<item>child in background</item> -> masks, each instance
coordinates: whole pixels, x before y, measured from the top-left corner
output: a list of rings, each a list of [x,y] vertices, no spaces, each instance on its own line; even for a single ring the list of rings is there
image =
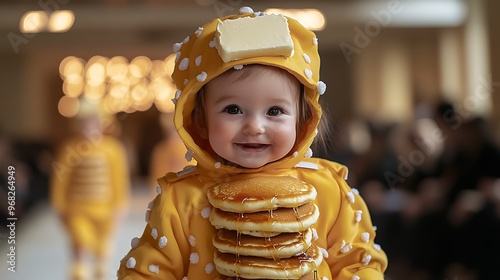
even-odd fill
[[[51,201],[54,208],[67,232],[71,246],[71,279],[108,279],[112,265],[109,262],[112,246],[111,237],[115,228],[125,212],[130,189],[129,176],[124,148],[122,144],[114,136],[106,134],[102,125],[103,118],[92,104],[85,102],[81,102],[80,110],[75,119],[75,134],[63,143],[60,147],[55,160],[52,165],[53,169],[51,180]]]
[[[197,164],[175,174],[171,173],[158,180],[157,196],[150,204],[146,214],[146,226],[141,238],[133,238],[130,252],[123,258],[118,273],[118,279],[238,279],[239,275],[222,276],[214,260],[216,249],[212,242],[217,229],[210,222],[214,211],[206,193],[215,185],[243,176],[254,177],[296,178],[315,187],[317,195],[313,202],[319,209],[319,218],[313,226],[313,244],[321,249],[322,261],[314,267],[314,279],[365,280],[382,279],[387,265],[387,257],[378,245],[374,243],[375,231],[366,205],[355,189],[351,189],[345,181],[348,169],[340,164],[312,157],[311,145],[317,134],[322,111],[318,102],[319,96],[325,92],[327,86],[319,80],[319,66],[318,41],[314,34],[292,19],[279,15],[268,15],[245,8],[240,9],[240,14],[217,19],[201,27],[182,42],[173,46],[178,55],[173,78],[178,88],[175,100],[176,105],[174,122],[178,132]]]

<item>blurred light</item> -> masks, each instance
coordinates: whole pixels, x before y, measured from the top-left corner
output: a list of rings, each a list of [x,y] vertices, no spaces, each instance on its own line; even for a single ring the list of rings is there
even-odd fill
[[[105,80],[105,66],[99,63],[94,63],[87,68],[86,75],[86,79],[88,84],[93,86],[97,86],[103,84]]]
[[[324,29],[326,25],[325,18],[322,12],[316,9],[278,9],[272,8],[274,9],[267,9],[264,11],[268,14],[282,14],[298,21],[308,29],[314,31],[319,31]]]
[[[119,82],[126,79],[126,78],[128,71],[128,62],[126,58],[121,56],[115,56],[108,61],[106,68],[106,72],[108,76],[112,81]]]
[[[104,97],[105,93],[105,86],[104,84],[100,84],[95,86],[88,83],[85,86],[84,90],[84,94],[85,98],[91,101],[98,101]]]
[[[74,117],[78,113],[79,107],[79,100],[75,98],[73,98],[66,96],[62,96],[58,103],[58,110],[61,115],[67,117]]]
[[[85,67],[85,62],[83,59],[77,58],[73,56],[68,56],[60,63],[59,70],[61,76],[64,77],[68,77],[73,74],[76,74],[81,76],[83,75],[83,71]]]
[[[20,31],[24,33],[35,33],[39,32],[43,30],[47,24],[48,20],[48,16],[46,12],[42,11],[30,11],[26,13],[25,13],[21,19],[20,22]]]
[[[66,79],[63,83],[63,93],[69,97],[77,98],[82,92],[84,87],[83,78],[80,76],[73,75],[75,76],[71,76],[71,79]]]
[[[48,30],[52,32],[67,32],[73,26],[75,18],[73,12],[69,10],[60,10],[52,13],[50,16],[48,24]]]
[[[141,78],[145,76],[150,72],[152,65],[152,64],[151,60],[147,57],[143,56],[139,56],[132,60],[129,67],[129,72],[132,76],[136,77]]]
[[[165,70],[165,74],[169,76],[171,76],[175,67],[175,62],[176,54],[171,54],[165,59],[163,63],[163,67]]]
[[[174,67],[175,55],[171,55],[163,60],[153,60],[144,56],[138,56],[129,62],[124,56],[115,56],[110,59],[102,56],[93,56],[86,62],[80,58],[69,56],[62,60],[59,66],[59,71],[63,81],[63,92],[67,98],[76,98],[83,96],[85,100],[102,103],[104,110],[110,113],[144,111],[148,110],[154,103],[161,112],[171,112],[174,108],[172,101],[176,88],[170,76]]]

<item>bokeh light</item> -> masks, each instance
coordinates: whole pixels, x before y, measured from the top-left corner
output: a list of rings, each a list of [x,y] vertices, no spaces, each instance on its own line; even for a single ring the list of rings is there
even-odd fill
[[[104,109],[109,113],[114,114],[120,112],[132,113],[138,111],[146,111],[154,105],[160,112],[171,112],[175,109],[172,101],[176,88],[171,78],[174,67],[175,53],[162,60],[152,60],[144,55],[133,58],[130,62],[124,56],[117,56],[109,58],[97,55],[92,57],[86,62],[80,58],[69,56],[62,60],[59,67],[60,76],[63,80],[63,92],[66,98],[62,102],[66,103],[75,98],[84,98],[89,101],[101,103]],[[74,116],[73,112],[68,109],[60,110],[60,113],[65,116]],[[70,107],[74,110],[78,111],[78,107]],[[64,108],[69,107],[64,104]]]

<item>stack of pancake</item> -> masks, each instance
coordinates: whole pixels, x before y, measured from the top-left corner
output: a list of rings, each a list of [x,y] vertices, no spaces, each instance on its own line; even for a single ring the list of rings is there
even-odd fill
[[[217,249],[214,257],[214,261],[217,271],[227,279],[313,279],[316,268],[322,261],[322,254],[317,246],[312,244],[313,233],[310,227],[316,222],[319,216],[319,210],[313,202],[316,197],[317,193],[313,186],[295,178],[287,176],[277,177],[245,177],[218,184],[210,188],[207,193],[210,202],[214,208],[210,215],[210,221],[217,230],[212,242]]]

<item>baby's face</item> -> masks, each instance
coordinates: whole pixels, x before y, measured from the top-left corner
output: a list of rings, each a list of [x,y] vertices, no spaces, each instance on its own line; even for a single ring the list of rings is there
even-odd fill
[[[235,81],[232,77],[222,77],[214,79],[206,85],[205,100],[206,120],[208,139],[213,150],[221,157],[230,162],[246,168],[258,168],[266,164],[280,159],[288,154],[294,145],[296,138],[296,127],[298,116],[298,97],[299,91],[290,79],[275,70],[265,69],[264,70],[250,73],[249,77]]]

